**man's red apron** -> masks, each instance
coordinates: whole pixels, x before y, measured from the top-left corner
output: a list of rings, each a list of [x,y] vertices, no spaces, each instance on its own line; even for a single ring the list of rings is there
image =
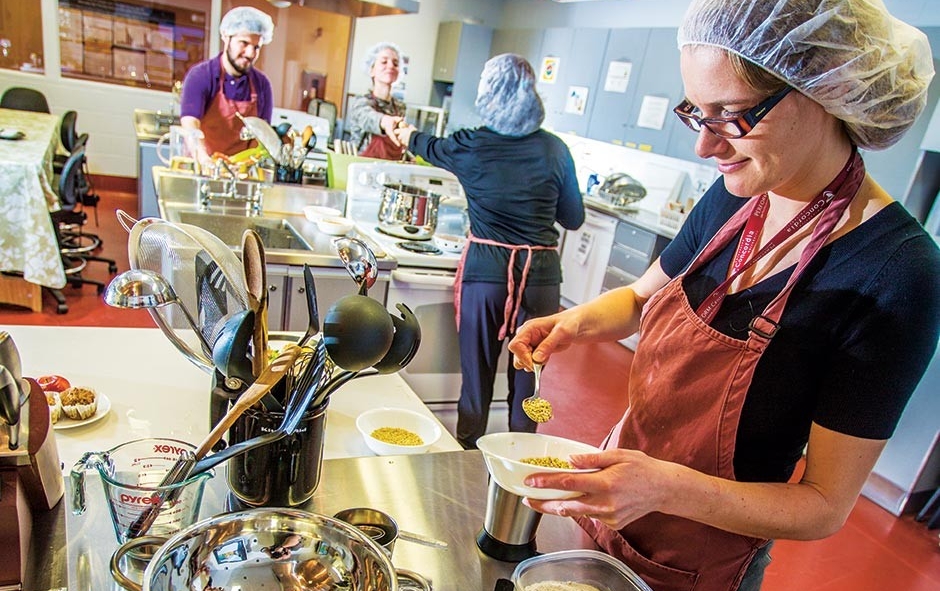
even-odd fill
[[[747,340],[734,339],[710,327],[690,305],[682,287],[683,276],[695,271],[727,245],[748,221],[759,202],[758,197],[740,210],[723,226],[686,270],[651,298],[643,310],[641,321],[641,340],[631,367],[629,387],[629,407],[606,441],[606,446],[641,450],[652,457],[685,465],[710,475],[735,481],[733,464],[736,434],[743,405],[757,363],[777,329],[789,294],[806,267],[826,241],[862,182],[865,167],[855,151],[843,171],[820,197],[822,215],[785,288],[752,323]],[[656,591],[736,591],[753,556],[768,540],[739,535],[671,515],[652,512],[617,532],[594,519],[580,518],[579,523],[606,552],[623,560]]]
[[[258,96],[249,76],[249,82],[251,97],[249,101],[228,100],[224,94],[225,70],[222,66],[220,74],[219,89],[200,121],[200,129],[204,132],[206,148],[210,156],[216,153],[232,155],[255,145],[254,140],[247,142],[239,137],[243,124],[236,116],[236,112],[246,117],[258,115]]]

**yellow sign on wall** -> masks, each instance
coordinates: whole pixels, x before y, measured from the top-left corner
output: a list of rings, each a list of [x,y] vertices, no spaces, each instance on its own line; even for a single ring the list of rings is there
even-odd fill
[[[540,74],[540,82],[552,84],[556,82],[560,59],[556,57],[544,57],[542,63]]]

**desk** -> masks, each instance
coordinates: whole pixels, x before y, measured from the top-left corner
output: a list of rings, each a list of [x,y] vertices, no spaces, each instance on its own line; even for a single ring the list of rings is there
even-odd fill
[[[8,276],[0,285],[0,301],[30,306],[35,312],[41,309],[40,286],[59,288],[66,286],[66,277],[55,233],[49,211],[58,207],[58,198],[52,187],[52,161],[57,145],[59,130],[59,117],[49,114],[6,109],[0,109],[0,129],[22,131],[26,136],[19,140],[0,140],[0,270],[21,272],[25,281],[18,280],[19,286]],[[24,303],[19,292],[34,293],[34,298]]]

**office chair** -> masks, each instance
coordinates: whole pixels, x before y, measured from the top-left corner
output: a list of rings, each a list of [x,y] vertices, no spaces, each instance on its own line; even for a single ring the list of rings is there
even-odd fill
[[[6,90],[0,98],[0,108],[4,108],[47,113],[51,112],[45,96],[40,92],[33,89],[22,87],[11,87]]]
[[[84,208],[84,194],[88,189],[83,169],[85,158],[84,147],[80,146],[67,158],[58,186],[61,209],[50,213],[62,257],[68,283],[74,287],[80,287],[84,284],[96,285],[98,295],[103,294],[105,283],[85,278],[81,274],[90,260],[107,263],[109,273],[113,274],[117,272],[117,266],[114,260],[90,254],[95,249],[101,245],[101,239],[96,235],[83,232],[82,227],[88,218]],[[61,293],[57,295],[53,292],[54,297],[62,304]]]
[[[68,154],[56,154],[54,157],[53,166],[55,174],[61,174],[66,161],[71,154],[80,146],[84,146],[90,136],[86,133],[82,134],[78,134],[76,127],[77,112],[72,109],[63,114],[60,126],[60,142]]]

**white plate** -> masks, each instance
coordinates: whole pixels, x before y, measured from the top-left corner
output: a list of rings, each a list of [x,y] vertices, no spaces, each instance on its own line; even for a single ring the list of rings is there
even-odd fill
[[[9,140],[17,140],[21,139],[25,137],[25,133],[20,130],[4,128],[0,128],[0,139]]]
[[[86,419],[76,420],[68,418],[63,412],[58,422],[53,424],[53,429],[60,430],[75,428],[93,423],[101,419],[108,414],[111,408],[111,400],[105,395],[97,392],[98,405],[95,414]]]

